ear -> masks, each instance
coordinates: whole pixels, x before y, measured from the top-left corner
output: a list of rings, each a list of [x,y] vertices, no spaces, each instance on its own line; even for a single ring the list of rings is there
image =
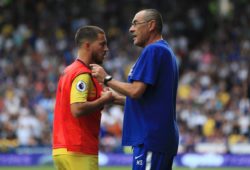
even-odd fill
[[[149,25],[148,23],[149,27],[149,30],[152,31],[156,29],[156,24],[155,20],[153,20],[149,21]]]
[[[82,45],[83,48],[85,49],[89,49],[90,47],[90,43],[87,41],[85,41]]]

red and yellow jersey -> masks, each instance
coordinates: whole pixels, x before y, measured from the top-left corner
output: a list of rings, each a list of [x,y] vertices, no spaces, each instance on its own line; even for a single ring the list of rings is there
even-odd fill
[[[96,92],[95,87],[93,83],[90,75],[85,73],[77,76],[74,80],[71,87],[70,98],[70,104],[80,102],[85,102],[89,100],[93,100],[96,96]]]
[[[66,68],[58,83],[57,93],[56,98],[56,102],[54,114],[53,131],[53,149],[66,148],[70,152],[97,155],[98,151],[100,123],[101,115],[100,110],[94,113],[76,118],[72,115],[70,108],[70,104],[77,102],[83,102],[96,100],[100,95],[102,88],[99,84],[95,78],[91,77],[91,71],[84,63],[79,60],[77,60]]]

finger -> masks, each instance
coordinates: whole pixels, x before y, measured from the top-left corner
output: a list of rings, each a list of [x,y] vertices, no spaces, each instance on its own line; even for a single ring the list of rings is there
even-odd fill
[[[104,86],[103,91],[108,92],[106,91],[110,91],[111,90],[107,87],[105,87]]]
[[[95,68],[95,66],[91,65],[88,66],[91,68],[89,69],[93,71]]]
[[[96,64],[91,64],[88,66],[92,67],[96,67],[100,65]]]

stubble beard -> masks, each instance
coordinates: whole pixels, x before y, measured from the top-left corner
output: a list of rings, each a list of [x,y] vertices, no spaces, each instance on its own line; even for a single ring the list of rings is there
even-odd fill
[[[103,57],[104,59],[103,55],[102,57],[97,54],[93,54],[92,59],[93,57],[93,61],[95,64],[102,65],[103,64]],[[101,57],[102,59],[100,59]]]

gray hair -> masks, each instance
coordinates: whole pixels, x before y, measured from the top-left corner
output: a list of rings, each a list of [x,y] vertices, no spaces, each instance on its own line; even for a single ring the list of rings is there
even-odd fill
[[[163,21],[161,14],[155,9],[144,9],[140,11],[145,11],[145,16],[144,16],[145,18],[144,19],[148,21],[153,20],[155,20],[156,24],[156,28],[158,33],[162,33]]]

